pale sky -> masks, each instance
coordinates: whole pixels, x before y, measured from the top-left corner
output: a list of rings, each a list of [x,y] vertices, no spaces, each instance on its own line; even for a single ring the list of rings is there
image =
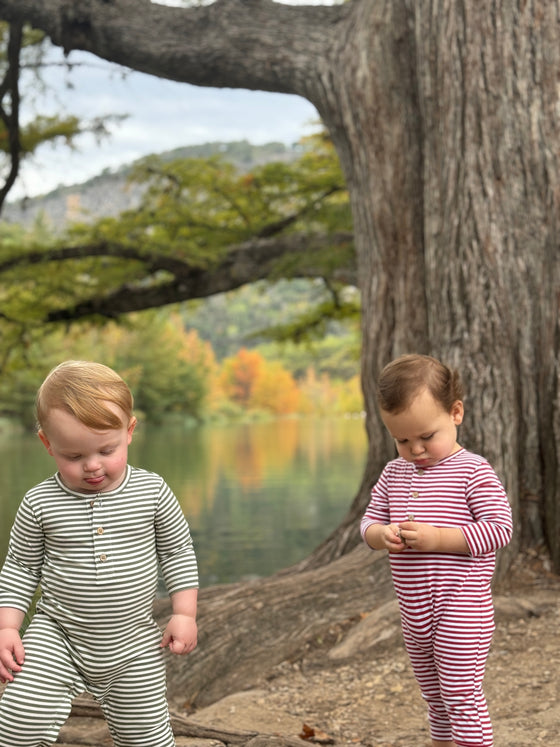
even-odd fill
[[[246,139],[255,145],[277,140],[289,145],[318,130],[319,118],[315,108],[305,99],[290,95],[234,89],[203,88],[165,80],[117,68],[92,55],[73,51],[68,59],[70,63],[83,63],[68,72],[63,64],[52,67],[44,76],[49,87],[45,96],[38,96],[34,104],[38,112],[47,115],[63,112],[87,120],[104,115],[117,114],[128,115],[126,119],[110,125],[111,136],[98,143],[92,135],[84,135],[76,140],[74,151],[62,146],[43,145],[32,158],[23,162],[18,180],[10,194],[9,200],[46,193],[61,185],[81,183],[107,169],[115,169],[146,155],[184,146],[214,141],[226,142]],[[31,116],[30,104],[23,87],[22,122]],[[56,49],[57,61],[63,62],[62,53]],[[321,0],[306,0],[310,4],[321,4]]]

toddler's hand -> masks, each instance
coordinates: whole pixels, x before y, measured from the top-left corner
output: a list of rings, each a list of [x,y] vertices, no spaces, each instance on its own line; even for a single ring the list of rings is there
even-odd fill
[[[170,619],[164,632],[161,643],[161,647],[168,647],[172,653],[181,655],[190,653],[197,646],[197,626],[195,618],[187,615],[179,614],[174,614]]]
[[[406,545],[402,538],[399,526],[395,524],[385,525],[382,536],[385,546],[388,551],[394,553],[401,553],[406,549]]]
[[[439,552],[441,529],[430,524],[422,523],[411,521],[407,521],[399,524],[400,535],[407,546],[422,552]]]
[[[0,630],[0,680],[2,683],[13,681],[14,677],[13,674],[21,671],[25,656],[24,648],[19,634],[17,630],[13,628],[5,628]]]

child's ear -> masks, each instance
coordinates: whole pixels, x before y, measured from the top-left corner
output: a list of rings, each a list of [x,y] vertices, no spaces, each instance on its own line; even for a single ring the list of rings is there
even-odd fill
[[[128,429],[127,428],[128,438],[128,444],[130,444],[134,430],[137,424],[137,418],[133,416],[132,416],[129,422]]]
[[[451,412],[452,420],[455,425],[460,425],[463,420],[464,412],[463,401],[457,400],[452,406]]]
[[[41,441],[44,445],[50,455],[52,456],[52,449],[49,441],[45,433],[42,429],[38,429],[38,435]]]

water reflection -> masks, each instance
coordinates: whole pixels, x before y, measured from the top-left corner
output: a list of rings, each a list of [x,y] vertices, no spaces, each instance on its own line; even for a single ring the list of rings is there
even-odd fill
[[[189,521],[196,544],[202,584],[225,583],[248,577],[267,575],[301,560],[334,529],[349,507],[361,479],[366,451],[366,439],[363,421],[356,419],[310,420],[286,420],[246,425],[208,426],[192,429],[176,426],[155,427],[141,426],[137,430],[130,448],[130,463],[159,472],[174,490]],[[23,493],[53,471],[55,465],[35,436],[28,435],[0,441],[3,465],[3,489],[0,501],[0,555],[4,557],[10,525]]]

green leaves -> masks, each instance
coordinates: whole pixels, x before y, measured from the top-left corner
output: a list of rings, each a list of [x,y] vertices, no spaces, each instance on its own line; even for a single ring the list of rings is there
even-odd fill
[[[258,336],[277,340],[322,338],[329,323],[356,318],[360,306],[355,295],[348,295],[334,279],[338,271],[354,263],[348,198],[334,151],[326,139],[317,137],[305,143],[299,158],[290,162],[267,163],[244,172],[218,156],[170,161],[152,157],[135,165],[130,178],[141,185],[141,205],[118,216],[70,225],[64,236],[52,236],[44,220],[39,220],[30,232],[4,223],[0,230],[0,372],[14,371],[42,357],[40,338],[54,349],[56,336],[60,333],[50,319],[60,311],[67,320],[79,322],[87,335],[94,335],[95,325],[114,317],[124,320],[127,311],[162,307],[187,298],[197,298],[263,277],[262,264],[273,250],[274,260],[265,266],[268,279],[305,277],[324,278],[317,288],[315,307],[303,304],[300,317],[258,330]],[[164,411],[179,406],[163,385],[155,388],[151,382],[144,387],[142,406],[151,411],[158,400]],[[186,368],[175,375],[184,377],[182,391],[192,393],[191,411],[195,412],[204,393],[197,378]],[[173,344],[166,355],[151,336],[140,347],[173,358]],[[139,368],[147,372],[152,366],[147,358]],[[254,247],[254,251],[239,253],[242,246]],[[161,340],[167,339],[157,324]]]

